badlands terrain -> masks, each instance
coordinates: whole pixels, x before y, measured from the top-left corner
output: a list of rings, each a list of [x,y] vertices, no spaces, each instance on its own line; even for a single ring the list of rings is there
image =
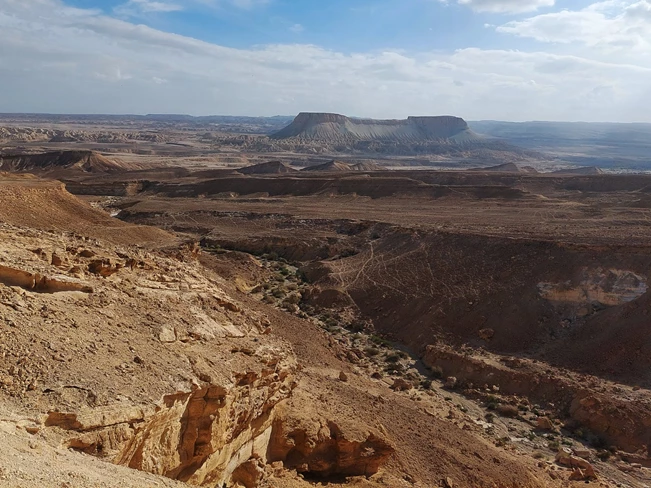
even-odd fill
[[[569,487],[578,483],[604,487],[646,487],[651,485],[651,300],[648,292],[651,267],[651,176],[611,174],[479,133],[457,117],[415,117],[400,121],[371,121],[330,114],[301,114],[295,119],[3,115],[0,127],[0,310],[0,487],[279,487],[340,486],[375,487]]]

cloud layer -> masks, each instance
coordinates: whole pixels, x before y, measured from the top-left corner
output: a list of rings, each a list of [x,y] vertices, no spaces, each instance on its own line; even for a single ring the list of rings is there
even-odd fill
[[[470,7],[474,10],[480,12],[511,13],[518,13],[534,11],[540,8],[553,6],[555,4],[555,0],[457,0],[458,4],[462,5],[466,5]]]
[[[559,47],[578,46],[572,50],[488,50],[471,47],[447,53],[435,52],[408,53],[389,50],[360,53],[336,52],[312,45],[272,45],[249,49],[234,49],[164,32],[108,16],[97,11],[72,8],[57,0],[2,0],[0,14],[0,111],[22,111],[84,113],[165,113],[274,115],[311,111],[329,111],[369,117],[403,117],[407,115],[455,114],[470,119],[532,120],[578,120],[651,121],[647,103],[651,92],[651,68],[648,32],[647,2],[602,2],[587,10],[556,13],[557,21],[549,23],[547,13],[502,25],[498,31],[511,39],[511,35],[532,37]],[[627,50],[626,57],[614,53],[617,49]]]

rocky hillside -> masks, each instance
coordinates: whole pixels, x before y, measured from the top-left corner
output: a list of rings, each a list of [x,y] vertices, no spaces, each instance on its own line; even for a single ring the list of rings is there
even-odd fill
[[[366,364],[376,351],[331,335],[316,321],[258,300],[251,290],[268,282],[293,284],[288,269],[275,276],[263,259],[236,253],[204,253],[195,243],[175,241],[167,232],[150,229],[161,239],[148,243],[146,228],[114,221],[124,235],[104,231],[113,219],[67,195],[59,185],[27,177],[2,177],[0,199],[11,204],[0,208],[0,323],[5,324],[0,351],[0,485],[25,488],[181,486],[172,480],[196,486],[308,488],[316,483],[362,487],[461,486],[486,487],[561,487],[552,469],[498,447],[464,408],[453,406],[428,384],[405,383]],[[16,211],[19,201],[26,202],[23,212]]]

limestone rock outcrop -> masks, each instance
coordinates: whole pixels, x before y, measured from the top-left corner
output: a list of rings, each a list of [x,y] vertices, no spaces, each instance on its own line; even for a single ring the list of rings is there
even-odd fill
[[[282,461],[285,467],[315,476],[326,478],[332,476],[370,476],[376,473],[394,452],[394,447],[380,432],[370,428],[364,429],[359,426],[340,421],[330,420],[317,414],[311,417],[307,412],[283,408],[274,422],[269,445],[268,459],[272,462]]]

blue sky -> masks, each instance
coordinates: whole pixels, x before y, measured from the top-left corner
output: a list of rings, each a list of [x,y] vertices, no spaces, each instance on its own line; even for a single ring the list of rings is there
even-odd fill
[[[505,47],[509,41],[495,35],[493,30],[483,28],[485,23],[500,20],[501,15],[477,14],[467,7],[430,0],[357,0],[332,0],[325,2],[309,0],[275,0],[271,2],[244,4],[240,7],[231,3],[171,2],[128,3],[121,0],[75,0],[67,3],[82,8],[99,8],[105,13],[143,23],[155,28],[201,39],[210,42],[237,48],[246,48],[256,45],[282,43],[311,43],[330,49],[346,52],[391,48],[410,50],[451,49],[478,43],[494,47]],[[148,9],[151,4],[162,4],[161,11],[156,12],[155,7]],[[165,12],[166,7],[183,9]]]
[[[91,113],[166,113],[263,115],[292,114],[302,111],[331,111],[350,115],[388,118],[448,113],[471,119],[635,121],[651,121],[651,0],[117,0],[1,0],[0,11],[0,83],[0,111]]]

